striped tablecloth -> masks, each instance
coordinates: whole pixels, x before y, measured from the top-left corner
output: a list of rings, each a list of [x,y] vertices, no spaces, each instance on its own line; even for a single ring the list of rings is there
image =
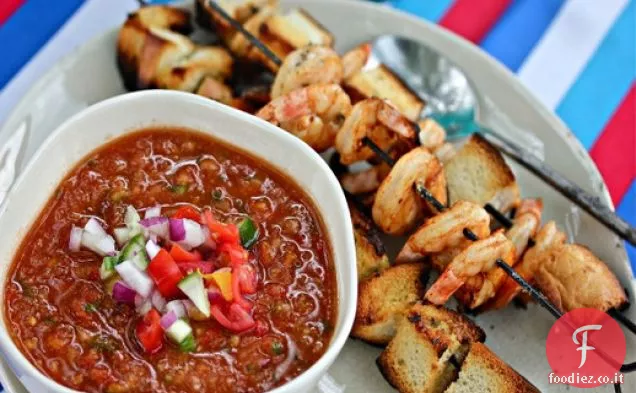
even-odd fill
[[[603,175],[620,215],[636,226],[636,2],[624,0],[391,0],[389,5],[438,23],[474,42],[515,72],[523,83],[548,107],[561,117],[588,150]],[[2,54],[0,65],[0,124],[4,121],[12,108],[35,80],[62,56],[93,36],[121,22],[123,13],[137,8],[135,0],[0,0],[0,47]],[[634,272],[636,270],[636,249],[630,247],[628,251]]]

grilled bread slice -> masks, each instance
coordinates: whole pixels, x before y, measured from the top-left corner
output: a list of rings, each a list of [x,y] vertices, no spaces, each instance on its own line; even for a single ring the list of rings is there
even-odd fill
[[[520,194],[513,172],[504,160],[500,152],[482,137],[474,134],[449,161],[444,164],[448,187],[449,201],[451,205],[455,202],[460,200],[471,201],[482,206],[489,202],[498,209],[504,212],[519,204]]]
[[[425,105],[425,103],[402,82],[390,69],[383,65],[374,68],[360,71],[349,78],[344,84],[345,91],[349,94],[354,104],[364,99],[375,97],[388,100],[405,116],[410,120],[414,121],[418,119]]]
[[[471,345],[469,352],[462,364],[458,379],[451,384],[444,392],[451,393],[540,393],[538,389],[504,362],[495,354],[483,344],[476,342]]]
[[[377,345],[385,345],[395,336],[396,320],[400,318],[402,314],[422,298],[425,290],[425,284],[422,280],[426,278],[427,269],[424,264],[404,264],[391,267],[376,275],[360,283],[358,294],[358,304],[355,321],[351,334],[352,336]]]
[[[417,304],[407,312],[405,316],[399,320],[396,335],[379,357],[377,362],[381,371],[389,383],[402,393],[439,393],[444,391],[456,377],[460,366],[468,350],[471,343],[485,340],[483,331],[463,316],[444,308],[427,305]]]
[[[613,308],[619,308],[627,302],[627,297],[619,281],[606,265],[587,248],[578,244],[562,244],[554,247],[547,252],[537,270],[535,276],[536,283],[542,291],[557,307],[566,312],[578,308],[593,308],[603,311],[607,311]]]
[[[356,259],[358,274],[358,280],[362,281],[375,274],[379,274],[390,266],[390,263],[383,243],[379,235],[379,231],[372,221],[354,205],[350,202],[349,207],[354,229],[354,236],[356,247]]]
[[[129,15],[119,32],[117,42],[117,59],[119,70],[124,82],[125,87],[129,90],[152,87],[158,74],[186,58],[194,51],[195,47],[188,37],[181,34],[191,32],[191,28],[188,12],[174,7],[160,6],[150,6],[142,8],[136,12]]]
[[[285,14],[276,14],[265,22],[259,34],[259,38],[267,45],[282,59],[295,50],[310,45],[317,45],[330,47],[333,46],[335,39],[331,32],[329,31],[304,10],[299,8],[291,10]]]

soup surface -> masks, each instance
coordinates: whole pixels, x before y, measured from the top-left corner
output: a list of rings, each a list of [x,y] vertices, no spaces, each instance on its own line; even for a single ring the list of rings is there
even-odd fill
[[[22,352],[39,370],[65,386],[89,392],[262,392],[285,383],[311,366],[325,351],[331,338],[337,312],[337,290],[331,250],[323,225],[309,197],[294,182],[260,160],[205,135],[185,130],[160,128],[141,131],[116,139],[88,156],[66,176],[25,238],[14,259],[5,293],[5,310],[11,335]],[[98,222],[112,240],[115,229],[130,227],[125,218],[133,206],[142,218],[152,207],[156,216],[159,205],[163,219],[170,222],[170,235],[174,241],[173,222],[182,222],[184,205],[193,222],[201,223],[207,242],[196,248],[142,232],[166,256],[189,248],[190,263],[175,256],[178,278],[193,276],[209,290],[224,296],[208,296],[213,312],[209,317],[193,306],[183,286],[168,295],[164,286],[157,302],[134,292],[134,301],[115,300],[113,281],[130,293],[130,284],[120,266],[125,245],[118,242],[115,253],[96,254],[82,236],[81,247],[73,246],[72,231],[88,233],[88,221]],[[234,229],[249,217],[257,229],[255,243],[245,247],[243,267],[253,274],[254,288],[224,281],[219,276],[236,274],[236,266],[223,247],[223,239],[203,216],[210,211],[217,227]],[[185,340],[177,334],[152,336],[152,327],[167,313],[165,303],[175,300],[189,306],[181,320],[191,327],[191,337]],[[159,287],[152,269],[156,256],[141,274],[149,274]],[[102,271],[109,257],[115,262],[110,271]],[[242,308],[233,308],[240,295]]]

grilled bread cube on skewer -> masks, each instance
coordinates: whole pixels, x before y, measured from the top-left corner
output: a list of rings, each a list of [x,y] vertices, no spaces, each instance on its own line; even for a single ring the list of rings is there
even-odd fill
[[[396,322],[403,314],[407,310],[423,297],[425,290],[428,268],[423,264],[407,264],[391,267],[374,276],[362,281],[359,285],[358,305],[353,328],[351,334],[352,336],[377,345],[386,345],[395,334]]]
[[[537,388],[503,361],[485,345],[479,342],[471,343],[470,349],[462,364],[457,380],[453,381],[443,393],[473,393],[477,392],[484,393],[541,393]]]
[[[378,67],[370,69],[363,69],[359,72],[345,78],[344,87],[347,92],[351,97],[353,102],[356,103],[362,100],[374,97],[390,101],[405,117],[412,121],[416,121],[424,108],[425,103],[394,74],[390,69],[383,65],[379,65]]]
[[[464,144],[444,166],[448,187],[448,196],[451,204],[459,200],[473,202],[481,206],[489,203],[500,211],[505,212],[518,205],[520,198],[520,192],[514,174],[503,158],[500,152],[482,137],[475,134]]]
[[[472,343],[484,341],[485,336],[482,330],[469,320],[461,315],[446,309],[428,305],[416,304],[399,320],[395,336],[379,357],[377,363],[381,371],[389,383],[402,393],[442,393],[456,377],[462,362]]]
[[[356,246],[356,257],[358,276],[358,282],[362,281],[371,276],[382,273],[386,269],[390,267],[390,263],[383,243],[379,235],[379,232],[371,220],[352,203],[350,201],[349,206],[354,232],[354,238]]]

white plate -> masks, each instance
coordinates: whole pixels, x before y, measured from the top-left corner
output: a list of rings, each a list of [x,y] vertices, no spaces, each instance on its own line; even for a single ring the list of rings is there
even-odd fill
[[[584,148],[558,118],[539,103],[515,78],[509,71],[472,44],[434,25],[414,17],[368,3],[342,0],[282,0],[286,7],[300,4],[336,35],[336,49],[342,51],[382,33],[394,33],[418,39],[442,52],[466,70],[479,92],[487,96],[518,125],[535,133],[544,143],[547,163],[587,190],[598,195],[611,205],[607,190],[596,168]],[[0,131],[1,146],[26,117],[30,119],[30,128],[21,168],[48,134],[72,114],[96,102],[124,92],[115,64],[115,45],[116,31],[110,31],[87,44],[53,67],[25,96]],[[549,366],[545,356],[545,339],[554,319],[545,311],[532,305],[527,311],[512,308],[479,316],[476,320],[488,335],[487,344],[505,360],[543,391],[564,392],[571,390],[563,386],[548,385]],[[392,391],[376,369],[375,361],[380,350],[351,339],[330,372],[333,379],[327,391],[364,392],[388,392]],[[581,212],[581,225],[575,240],[587,245],[608,264],[632,295],[635,288],[626,254],[619,239],[586,214]],[[571,203],[523,169],[513,165],[524,195],[543,197],[546,207],[543,219],[553,219],[564,228],[566,213],[570,211]],[[0,380],[10,393],[25,392],[9,377],[10,371],[0,362]],[[628,335],[628,361],[636,361],[636,339]],[[623,392],[636,391],[636,377],[628,376]],[[487,112],[482,120],[495,128],[491,115]],[[633,307],[628,313],[629,318],[636,321],[636,311]],[[594,391],[612,392],[611,386]]]

